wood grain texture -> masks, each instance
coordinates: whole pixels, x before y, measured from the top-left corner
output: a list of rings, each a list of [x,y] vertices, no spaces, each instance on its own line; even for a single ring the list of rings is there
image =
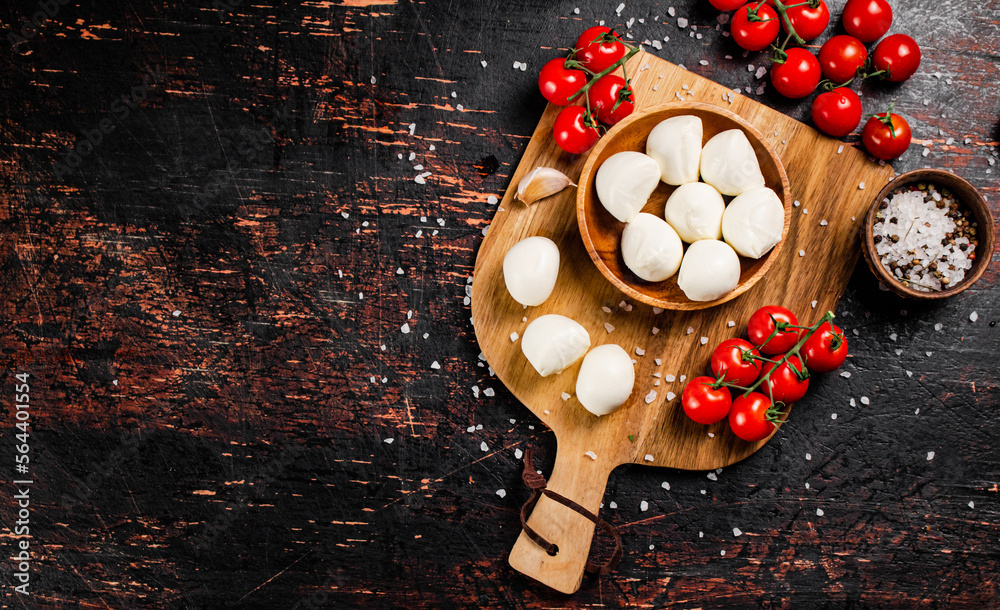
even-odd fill
[[[576,202],[576,210],[580,234],[588,253],[602,275],[627,296],[649,305],[671,310],[698,310],[716,306],[739,296],[756,284],[779,257],[789,229],[792,215],[792,194],[786,173],[772,147],[757,128],[734,113],[713,103],[680,101],[668,93],[668,87],[680,87],[688,77],[679,68],[657,58],[646,59],[640,55],[631,61],[633,70],[647,64],[659,74],[670,75],[669,80],[657,79],[656,84],[661,92],[658,105],[656,92],[651,90],[644,111],[626,119],[605,135],[588,156],[580,176]],[[738,129],[744,132],[754,149],[766,185],[774,191],[785,208],[782,241],[764,256],[757,260],[740,257],[741,273],[737,287],[722,297],[708,302],[691,301],[679,288],[676,275],[666,281],[653,283],[643,281],[627,268],[621,254],[621,238],[625,224],[618,221],[600,204],[596,191],[595,179],[597,168],[612,155],[622,151],[645,152],[648,134],[660,121],[686,114],[697,116],[702,120],[703,144],[723,131]],[[666,202],[676,187],[660,182],[642,211],[663,218]],[[707,86],[700,96],[708,99],[711,87]],[[713,90],[721,96],[725,89],[718,87]],[[725,196],[727,205],[733,198]]]
[[[572,462],[573,477],[560,478],[558,492],[596,513],[599,507],[605,482],[599,478],[620,464],[631,463],[691,470],[724,468],[758,451],[768,439],[750,444],[733,435],[726,420],[712,426],[697,425],[684,415],[679,398],[685,381],[704,373],[713,346],[740,333],[751,313],[761,306],[778,302],[798,313],[801,323],[812,324],[825,312],[834,310],[849,279],[860,249],[859,231],[870,204],[871,194],[857,187],[865,183],[879,189],[893,177],[892,168],[869,161],[859,150],[840,150],[840,143],[741,95],[731,106],[751,124],[765,127],[772,140],[767,148],[756,142],[758,157],[764,157],[772,146],[791,165],[787,178],[778,164],[761,163],[766,180],[786,203],[786,248],[774,252],[771,273],[742,297],[723,299],[713,308],[690,311],[657,311],[645,303],[626,304],[621,293],[592,263],[574,214],[581,196],[570,189],[534,206],[520,206],[515,200],[518,181],[537,167],[559,167],[593,197],[589,170],[618,150],[645,149],[642,137],[593,151],[593,156],[568,155],[554,147],[550,134],[558,106],[546,109],[477,256],[473,287],[472,312],[478,342],[503,384],[555,433],[559,446],[555,463]],[[541,378],[523,355],[517,338],[536,317],[554,313],[574,319],[589,330],[592,346],[615,342],[635,357],[637,383],[629,400],[614,413],[597,419],[582,407],[574,394],[579,361],[559,375]],[[550,527],[562,552],[553,559],[522,534],[510,557],[512,566],[563,593],[574,593],[582,581],[590,536],[581,533],[594,525],[551,501],[540,506],[529,523],[543,531]],[[551,238],[561,249],[561,271],[552,295],[539,307],[524,308],[510,297],[504,286],[502,266],[507,250],[520,240],[536,234]],[[685,98],[717,105],[728,90],[659,59],[640,54],[628,61],[639,106],[654,107],[683,90]],[[704,115],[706,140],[731,126],[711,123]],[[665,198],[658,198],[643,209],[661,215]],[[644,123],[646,133],[661,120],[655,112]],[[744,272],[749,278],[764,267],[762,260],[758,266],[747,264]],[[809,209],[792,206],[792,199],[810,202]],[[600,466],[580,457],[592,450]],[[549,519],[570,521],[572,525],[545,523]]]
[[[15,0],[0,9],[0,23],[28,37],[1,54],[0,311],[7,324],[0,338],[0,390],[9,415],[14,372],[32,374],[33,596],[27,601],[3,587],[3,603],[11,608],[625,607],[995,607],[1000,533],[996,440],[1000,436],[996,264],[970,290],[939,304],[915,304],[881,291],[864,265],[857,266],[836,314],[851,340],[850,376],[817,378],[782,432],[752,457],[719,473],[622,466],[608,480],[602,514],[622,532],[626,555],[617,571],[566,597],[525,577],[506,565],[524,499],[518,450],[534,447],[539,471],[552,471],[556,437],[493,376],[474,337],[467,288],[483,235],[545,109],[534,72],[601,20],[634,36],[664,41],[657,55],[805,122],[809,103],[783,100],[757,72],[762,55],[742,56],[707,3],[700,1],[609,3],[475,2],[67,2],[33,29],[22,25],[40,10],[37,0]],[[996,167],[1000,105],[994,1],[960,3],[896,1],[893,31],[912,33],[925,51],[920,72],[906,84],[857,83],[867,112],[884,111],[891,101],[912,124],[917,142],[893,167],[899,172],[926,166],[951,169],[973,182],[998,214]],[[9,554],[15,502],[8,482],[0,486],[0,525]],[[13,420],[0,421],[0,455],[12,456]],[[83,144],[106,117],[114,127],[92,151]],[[593,552],[606,557],[609,544],[598,535]],[[835,20],[844,1],[829,2]]]

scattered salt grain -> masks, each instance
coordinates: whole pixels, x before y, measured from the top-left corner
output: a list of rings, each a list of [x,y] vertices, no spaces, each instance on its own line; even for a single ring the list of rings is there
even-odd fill
[[[702,345],[706,345],[708,342],[708,337],[702,336],[700,339],[701,346]]]
[[[842,153],[844,149],[844,145],[841,144],[838,148],[837,153],[837,154],[841,154]]]
[[[517,332],[512,332],[510,335],[510,339],[512,342],[516,342],[519,336]]]
[[[735,326],[736,322],[732,320],[728,320],[730,321],[727,321],[727,327],[731,328]]]
[[[504,498],[506,496],[506,492],[505,489],[500,489],[496,491],[496,496],[497,494],[500,498]]]
[[[695,329],[692,327],[688,327],[685,333],[689,335],[693,333]]]
[[[743,533],[739,528],[735,527],[733,529],[733,533],[734,537],[738,537],[742,535]]]
[[[856,403],[857,404],[854,398],[851,398],[849,402],[849,405],[852,407],[856,407]]]
[[[669,374],[665,376],[665,380],[668,382],[674,382],[676,378],[675,377],[674,375],[670,374]]]
[[[481,60],[481,62],[480,62],[483,68],[486,68],[488,64],[486,60]]]
[[[604,323],[604,327],[609,334],[614,331],[615,327],[609,323]]]
[[[824,219],[819,222],[820,226],[828,226],[828,221]]]
[[[864,190],[865,188],[865,184],[864,182],[860,182],[858,186],[859,190]]]
[[[596,460],[597,456],[595,452],[591,451],[587,451],[584,455],[591,458],[592,460]]]
[[[481,451],[486,452],[490,449],[485,441],[481,443],[480,447]]]
[[[648,502],[646,501],[641,501],[640,505],[640,509],[643,513],[644,512],[648,510]]]
[[[976,322],[978,319],[978,314],[975,310],[969,315],[969,320],[972,322]]]
[[[812,302],[811,300],[811,306],[814,310],[816,307],[818,302],[817,300],[813,300]]]
[[[812,454],[807,452],[805,455],[805,458],[807,461],[811,461],[812,459]]]
[[[841,372],[840,376],[844,378],[849,378],[851,377],[851,373],[847,371],[842,371],[844,372]]]
[[[860,399],[861,404],[865,405],[869,405],[870,403],[870,399],[866,396],[862,396]]]
[[[927,461],[929,461],[933,460],[935,456],[935,452],[933,451],[929,451],[926,457]]]
[[[415,122],[408,125],[409,135],[414,135],[416,126]]]
[[[682,29],[688,27],[689,21],[685,18],[681,17],[677,19],[677,26]]]
[[[487,203],[491,205],[494,205],[498,203],[498,201],[497,197],[493,195],[489,195],[487,199]]]
[[[800,258],[805,256],[805,250],[799,250],[798,254]]]
[[[975,507],[974,502],[975,501],[970,501],[968,504],[969,508],[973,508]]]
[[[403,334],[407,334],[410,332],[410,328],[408,323],[404,323],[400,329]]]
[[[905,372],[908,377],[912,377],[913,374],[912,371],[906,370]]]
[[[644,350],[640,348],[635,348],[636,355],[641,356],[645,355],[645,350]]]
[[[652,455],[651,454],[647,454],[644,456],[644,460],[650,462],[654,461],[654,459]]]
[[[658,334],[660,330],[658,327],[652,327],[651,332],[654,335]]]
[[[437,370],[441,368],[440,364],[436,361],[433,361],[430,367],[431,368]]]
[[[650,392],[646,395],[644,400],[646,404],[650,404],[655,400],[657,396],[657,392],[654,390],[650,390]]]
[[[832,413],[831,415],[831,419],[834,420],[836,420],[838,416],[838,414],[836,413]]]
[[[666,396],[666,400],[668,401],[672,401],[677,396],[672,392],[668,392]]]
[[[819,516],[824,516],[824,514],[825,514],[823,510],[819,508],[817,508],[816,511],[816,515]]]
[[[717,481],[718,477],[716,473],[714,472],[710,472],[706,475],[709,480],[713,481]]]
[[[620,16],[625,7],[625,3],[623,2],[618,5],[619,6],[615,9],[616,15]]]
[[[394,438],[390,438],[386,438],[383,442],[387,444],[391,444],[394,442]]]
[[[668,482],[664,481],[661,485],[662,488],[668,491],[670,490],[670,485]]]
[[[566,401],[567,400],[572,396],[568,393],[564,392],[562,392],[561,395],[562,400]]]
[[[897,341],[898,335],[895,333],[891,333],[889,336],[890,340],[895,341],[893,342]]]

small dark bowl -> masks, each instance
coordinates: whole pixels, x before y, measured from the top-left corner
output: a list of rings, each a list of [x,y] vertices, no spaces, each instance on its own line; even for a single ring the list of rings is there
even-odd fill
[[[969,182],[949,172],[933,169],[921,169],[908,172],[897,177],[886,185],[871,204],[861,230],[863,253],[868,266],[881,283],[894,293],[903,297],[926,301],[946,298],[962,292],[974,284],[983,274],[991,262],[994,249],[995,235],[994,222],[988,205],[980,193]],[[961,282],[944,290],[924,292],[916,290],[901,282],[883,266],[875,249],[873,230],[879,205],[884,199],[903,187],[921,182],[931,183],[941,188],[947,188],[972,214],[978,224],[977,235],[979,242],[975,251],[976,259]]]

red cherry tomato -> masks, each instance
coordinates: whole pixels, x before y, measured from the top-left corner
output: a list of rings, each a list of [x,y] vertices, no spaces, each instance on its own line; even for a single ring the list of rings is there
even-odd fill
[[[873,115],[866,123],[862,131],[862,140],[869,153],[879,159],[886,160],[894,159],[902,155],[908,148],[911,142],[912,135],[910,127],[905,119],[898,115],[890,112]]]
[[[786,10],[788,18],[796,32],[801,38],[807,41],[817,38],[825,31],[830,21],[830,12],[824,0],[819,0],[819,4],[815,8],[810,6],[807,2],[786,2],[786,4],[798,4]],[[783,19],[781,19],[781,28],[787,35],[788,29]],[[769,5],[775,6],[774,0],[767,0]]]
[[[768,420],[768,413],[773,405],[766,395],[757,392],[753,392],[746,396],[740,395],[735,399],[729,412],[729,424],[735,435],[748,442],[756,442],[767,438],[776,428],[775,424]]]
[[[733,11],[740,7],[744,4],[745,0],[709,0],[711,5],[718,10],[723,11]]]
[[[712,353],[710,363],[712,372],[717,378],[724,375],[723,380],[745,387],[755,383],[761,371],[761,361],[754,359],[750,356],[759,356],[759,352],[748,342],[742,339],[736,338],[723,341]]]
[[[786,50],[787,57],[784,63],[774,65],[771,71],[772,84],[779,93],[790,98],[802,98],[812,93],[816,88],[820,80],[820,65],[815,56],[807,50],[800,47],[793,47]]]
[[[799,357],[792,355],[787,361],[776,367],[775,363],[765,362],[762,375],[773,371],[768,379],[769,393],[774,402],[789,404],[797,402],[805,396],[809,384],[808,371]]]
[[[886,0],[848,0],[843,11],[843,24],[847,33],[865,43],[873,42],[884,35],[890,28],[893,17],[892,8]]]
[[[623,57],[626,53],[626,48],[622,43],[619,35],[609,28],[602,26],[595,26],[584,31],[578,39],[576,43],[577,52],[575,57],[584,67],[595,73],[599,73],[609,67]]]
[[[842,137],[854,131],[860,123],[862,115],[862,102],[856,93],[844,86],[821,94],[813,100],[811,108],[812,120],[820,130],[831,136]]]
[[[600,137],[595,118],[587,112],[586,108],[579,106],[567,106],[560,111],[555,120],[553,127],[553,134],[556,144],[565,151],[574,154],[580,154],[589,150],[596,144]]]
[[[608,74],[596,81],[591,87],[589,92],[592,109],[598,120],[612,126],[634,112],[633,92],[629,84],[621,77],[614,74]]]
[[[818,57],[823,76],[835,83],[846,83],[854,78],[858,69],[864,66],[867,59],[867,51],[862,42],[854,37],[846,35],[838,35],[828,40],[821,48]]]
[[[567,58],[557,58],[551,60],[544,65],[539,74],[538,81],[539,89],[547,101],[556,105],[565,106],[571,103],[570,97],[582,88],[587,82],[587,76],[584,71],[566,67]]]
[[[800,330],[780,328],[773,338],[768,339],[777,328],[776,324],[798,326],[798,321],[795,315],[789,310],[780,306],[771,305],[762,307],[752,314],[748,322],[748,335],[750,343],[758,347],[761,353],[768,355],[773,355],[786,352],[793,347],[800,337]]]
[[[810,371],[821,373],[825,373],[833,371],[840,367],[846,359],[848,352],[848,344],[842,330],[831,322],[827,322],[820,326],[814,334],[805,341],[801,352]]]
[[[731,21],[731,33],[734,40],[740,47],[750,51],[759,51],[769,46],[777,37],[779,30],[779,19],[776,11],[762,0],[758,2],[752,2],[745,5],[735,12]],[[756,17],[751,18],[751,11],[756,10]]]
[[[713,388],[716,380],[710,377],[703,376],[692,379],[685,387],[682,393],[681,404],[686,414],[697,423],[709,425],[722,421],[729,413],[732,402],[730,391],[725,387]]]
[[[875,69],[884,72],[882,77],[892,82],[902,82],[910,78],[917,70],[921,61],[921,51],[918,45],[911,37],[904,34],[895,34],[887,37],[878,43],[873,52],[872,58]]]

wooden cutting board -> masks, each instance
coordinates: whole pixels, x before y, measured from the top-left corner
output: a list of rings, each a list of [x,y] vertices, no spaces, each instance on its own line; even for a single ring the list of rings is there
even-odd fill
[[[528,207],[513,198],[520,179],[537,166],[555,167],[577,181],[587,155],[569,155],[556,147],[550,133],[559,108],[549,105],[538,125],[481,246],[476,260],[472,298],[473,323],[480,347],[500,381],[557,435],[557,454],[548,487],[598,514],[610,472],[619,465],[629,463],[694,470],[713,469],[733,464],[754,453],[768,441],[746,443],[731,433],[726,422],[706,427],[688,420],[679,403],[684,381],[705,372],[713,344],[742,334],[751,312],[765,304],[782,304],[797,313],[801,323],[812,323],[839,301],[860,253],[859,229],[869,202],[895,174],[890,166],[879,166],[863,153],[738,93],[731,104],[724,96],[731,90],[642,51],[628,62],[638,109],[681,99],[712,103],[741,115],[765,134],[784,165],[799,207],[793,208],[790,231],[780,257],[764,278],[746,293],[718,307],[694,312],[655,311],[652,307],[628,300],[600,274],[586,252],[578,229],[573,188]],[[636,359],[636,389],[624,406],[611,415],[598,418],[585,411],[573,395],[579,362],[559,375],[541,378],[521,353],[519,338],[533,319],[552,312],[568,316],[588,328],[593,346],[617,342]],[[508,559],[515,569],[561,592],[572,593],[579,589],[594,531],[593,523],[543,496],[528,522],[544,537],[558,545],[559,553],[551,557],[522,533]],[[510,297],[503,280],[502,261],[510,246],[535,234],[550,238],[561,248],[559,279],[551,296],[542,306],[524,308]]]

